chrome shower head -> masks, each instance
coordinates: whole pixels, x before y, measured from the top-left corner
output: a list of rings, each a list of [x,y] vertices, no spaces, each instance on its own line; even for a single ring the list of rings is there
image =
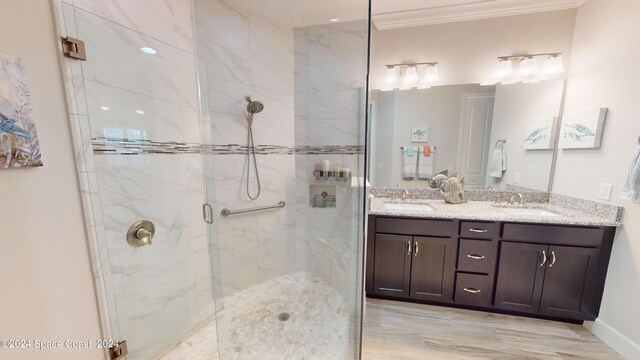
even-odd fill
[[[264,109],[264,105],[262,102],[258,101],[252,101],[250,96],[246,96],[245,98],[248,103],[247,108],[247,112],[252,115],[255,114],[259,113]]]

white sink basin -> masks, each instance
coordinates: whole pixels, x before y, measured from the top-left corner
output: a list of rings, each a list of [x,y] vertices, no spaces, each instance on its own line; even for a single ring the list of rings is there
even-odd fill
[[[500,207],[499,210],[503,212],[507,213],[511,215],[522,216],[530,216],[553,217],[560,215],[549,211],[537,208],[525,208],[527,207],[519,208],[504,208]]]
[[[428,204],[402,203],[385,203],[384,205],[386,209],[391,210],[417,211],[420,212],[432,212],[436,210]]]

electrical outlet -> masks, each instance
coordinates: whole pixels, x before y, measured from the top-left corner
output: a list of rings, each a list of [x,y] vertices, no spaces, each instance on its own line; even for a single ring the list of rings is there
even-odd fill
[[[384,167],[383,163],[377,163],[377,168],[378,170],[382,170]]]
[[[610,200],[611,198],[613,184],[601,183],[599,188],[598,197],[599,199],[604,200]]]
[[[519,184],[520,182],[521,173],[519,172],[514,172],[513,177],[513,183],[515,184]]]

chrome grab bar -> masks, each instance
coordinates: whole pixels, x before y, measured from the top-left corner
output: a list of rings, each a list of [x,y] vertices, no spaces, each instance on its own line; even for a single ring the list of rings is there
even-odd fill
[[[281,208],[285,206],[286,202],[281,200],[278,204],[274,205],[258,207],[244,209],[236,210],[231,210],[227,208],[221,210],[221,215],[226,216],[256,211],[266,210],[276,208]]]

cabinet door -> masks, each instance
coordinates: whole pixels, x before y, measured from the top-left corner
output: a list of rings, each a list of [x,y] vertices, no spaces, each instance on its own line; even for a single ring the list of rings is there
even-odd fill
[[[375,244],[374,277],[373,281],[375,294],[398,297],[409,297],[410,273],[413,245],[411,236],[387,235],[375,234]]]
[[[438,238],[414,237],[414,244],[412,265],[411,272],[411,298],[435,301],[443,301],[448,302],[452,300],[453,276],[452,258],[454,242],[452,238]]]
[[[545,315],[556,316],[565,318],[584,319],[588,317],[589,311],[597,270],[599,249],[595,249],[560,246],[550,246],[540,306],[540,313]]]
[[[508,242],[502,242],[501,247],[495,297],[495,307],[501,309],[524,312],[537,313],[539,309],[540,299],[545,269],[548,246],[544,245]]]

